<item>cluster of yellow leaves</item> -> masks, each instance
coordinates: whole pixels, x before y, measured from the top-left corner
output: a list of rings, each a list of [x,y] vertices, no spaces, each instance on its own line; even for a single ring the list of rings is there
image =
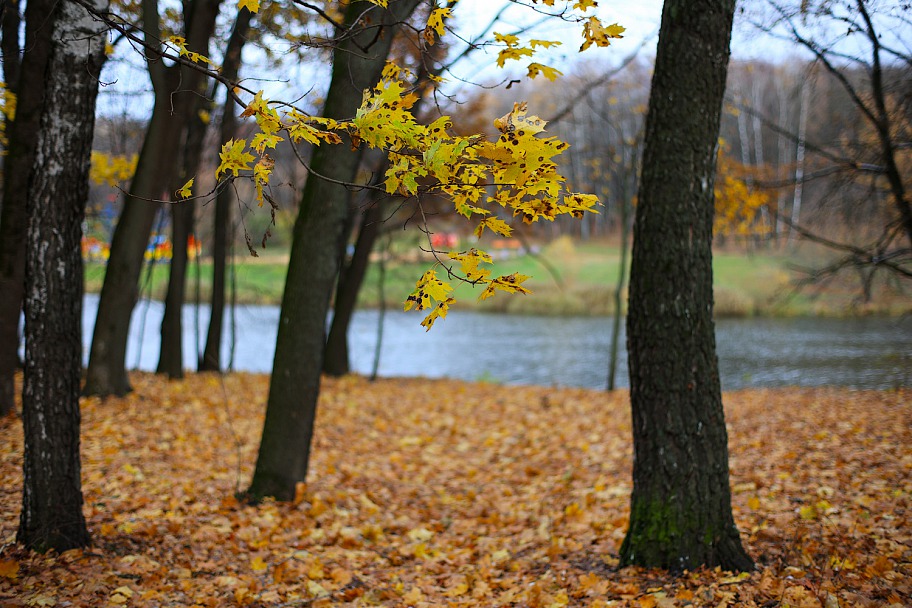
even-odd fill
[[[5,606],[179,605],[184,606],[503,606],[556,607],[851,606],[907,606],[912,596],[912,532],[908,518],[912,504],[912,426],[912,395],[908,391],[866,392],[837,389],[755,390],[726,394],[735,520],[759,569],[745,576],[705,569],[679,576],[638,568],[617,569],[617,554],[627,526],[632,455],[627,393],[403,379],[372,382],[353,376],[324,382],[308,480],[294,504],[239,505],[232,496],[249,482],[256,456],[268,384],[267,376],[235,375],[197,375],[173,383],[152,375],[133,375],[134,392],[124,398],[82,400],[84,508],[95,545],[90,550],[40,556],[13,545],[21,497],[22,430],[19,418],[0,423],[0,521],[0,602]]]
[[[749,183],[750,178],[758,176],[755,168],[746,167],[727,154],[723,145],[720,149],[715,187],[715,201],[714,230],[716,234],[727,234],[744,236],[764,233],[771,228],[758,221],[762,209],[770,206],[772,202],[769,190],[753,187]]]
[[[450,119],[444,116],[426,126],[418,124],[406,111],[415,100],[409,95],[403,95],[403,86],[399,80],[383,80],[377,88],[365,95],[365,101],[353,122],[373,146],[387,148],[391,160],[385,184],[387,192],[407,195],[442,194],[452,201],[457,212],[470,220],[477,219],[475,235],[480,238],[486,230],[509,237],[513,229],[488,208],[497,205],[528,224],[543,219],[551,221],[560,214],[580,215],[586,211],[594,211],[599,199],[593,195],[562,192],[563,176],[559,175],[554,160],[569,145],[552,137],[538,137],[544,132],[545,120],[527,115],[526,103],[517,103],[511,112],[494,122],[501,135],[493,142],[477,136],[466,137],[449,135]],[[521,284],[528,276],[515,274],[493,278],[477,271],[479,264],[491,264],[486,252],[473,250],[457,254],[451,252],[448,257],[461,262],[465,279],[471,283],[486,286],[479,299],[485,299],[498,290],[510,293],[529,293]],[[406,310],[432,308],[421,324],[429,330],[437,318],[446,316],[452,287],[438,280],[432,269],[417,282],[416,289],[406,302]]]
[[[16,103],[16,95],[8,89],[5,82],[0,81],[0,118],[0,145],[3,149],[2,154],[5,155],[8,147],[8,140],[6,132],[6,121],[11,121],[15,119]]]
[[[567,213],[578,218],[586,211],[593,211],[599,200],[593,195],[562,192],[563,179],[553,158],[569,146],[553,137],[540,137],[546,122],[527,114],[525,104],[515,104],[513,111],[496,122],[501,134],[497,141],[487,141],[481,134],[469,137],[450,135],[451,120],[444,115],[429,125],[420,125],[410,111],[418,97],[406,90],[404,70],[389,64],[376,87],[365,91],[362,103],[353,120],[341,122],[309,116],[292,109],[281,115],[259,91],[247,106],[241,117],[254,117],[260,130],[249,143],[242,139],[228,141],[221,150],[216,179],[240,177],[241,172],[249,172],[255,184],[259,205],[263,204],[274,162],[267,152],[287,137],[294,143],[305,141],[313,145],[342,143],[341,133],[347,134],[355,147],[365,144],[389,152],[390,165],[385,184],[387,192],[408,197],[441,196],[452,200],[458,213],[471,220],[478,215],[475,233],[479,238],[486,230],[509,237],[512,228],[487,207],[497,205],[528,223]],[[451,299],[449,285],[439,280],[433,270],[421,277],[405,308],[432,309],[421,324],[429,329],[437,318],[445,316]],[[534,49],[559,45],[557,41],[532,40],[524,47],[516,36],[495,34],[495,40],[504,46],[497,59],[501,68],[507,60],[533,55]],[[526,277],[514,274],[493,278],[476,276],[468,281],[487,286],[480,298],[485,299],[498,290],[514,293],[527,293],[520,285]],[[611,37],[620,37],[624,29],[616,25],[604,28],[594,15],[585,21],[583,50],[591,45],[607,46]],[[445,20],[451,16],[451,8],[436,7],[431,11],[422,35],[430,46],[445,32]],[[172,35],[168,42],[190,60],[208,62],[206,58],[187,50],[184,39]],[[533,78],[540,73],[553,81],[561,72],[539,63],[530,63],[527,74]],[[597,5],[593,0],[577,0],[572,9],[584,12]],[[256,0],[241,0],[240,7],[256,12],[260,6]],[[192,181],[177,192],[180,198],[189,197]],[[388,0],[369,0],[385,8]],[[554,0],[544,0],[549,7]]]
[[[237,177],[244,171],[250,171],[256,188],[258,204],[262,206],[265,193],[275,162],[266,150],[273,149],[281,142],[285,140],[284,132],[294,144],[304,141],[316,145],[323,143],[339,144],[343,140],[331,129],[337,129],[341,126],[335,121],[303,114],[296,110],[291,110],[282,115],[264,99],[260,90],[247,105],[241,117],[254,117],[259,130],[249,143],[244,139],[232,139],[224,144],[220,152],[220,163],[216,171],[216,179],[221,179],[226,175]],[[247,150],[257,152],[256,157]],[[251,166],[256,159],[256,165]]]
[[[525,56],[532,57],[537,47],[548,48],[561,45],[561,41],[555,41],[532,39],[528,41],[528,46],[521,46],[519,38],[515,35],[495,33],[495,41],[506,45],[498,52],[497,65],[503,69],[507,60],[518,60]],[[542,74],[549,80],[553,81],[562,74],[558,69],[535,62],[531,62],[527,67],[527,76],[533,80],[537,75]]]
[[[451,200],[457,212],[470,220],[477,220],[475,234],[480,237],[486,230],[505,236],[511,235],[511,227],[488,208],[499,207],[529,223],[544,219],[552,222],[561,213],[579,217],[586,211],[596,212],[597,196],[561,191],[565,177],[558,174],[555,158],[569,146],[553,137],[543,137],[545,121],[528,115],[525,104],[516,104],[511,112],[494,122],[501,134],[495,141],[488,141],[482,135],[466,136],[450,135],[450,117],[442,116],[429,125],[419,124],[410,110],[418,98],[408,90],[402,78],[408,75],[406,71],[388,63],[379,84],[364,92],[362,104],[351,121],[343,122],[304,115],[294,110],[281,114],[258,92],[242,113],[242,117],[254,117],[260,130],[249,143],[243,139],[232,140],[223,145],[216,177],[237,176],[243,171],[251,171],[261,205],[274,163],[268,152],[287,136],[295,143],[305,141],[315,145],[342,143],[341,133],[347,134],[355,147],[364,144],[387,151],[390,161],[385,183],[387,193],[411,197],[438,196]],[[406,304],[406,308],[433,309],[422,324],[429,329],[437,318],[445,317],[451,298],[449,284],[437,282],[434,271],[424,275]],[[487,286],[481,297],[487,298],[496,290],[514,293],[527,293],[519,284],[525,279],[520,275],[509,275],[498,278],[474,277],[470,282]]]
[[[616,23],[607,26],[595,15],[572,17],[564,15],[564,19],[569,19],[583,24],[582,34],[583,42],[578,51],[582,52],[593,46],[600,47],[610,46],[611,40],[623,38],[625,28]],[[536,46],[548,47],[561,44],[555,41],[530,40],[529,46],[520,46],[518,38],[512,35],[495,34],[495,40],[505,45],[498,55],[498,66],[503,67],[506,60],[515,60],[525,56],[533,56]],[[552,81],[560,72],[549,67],[533,63],[529,65],[528,76],[533,79],[538,73],[542,73]],[[599,4],[594,0],[575,0],[571,6],[569,1],[565,3],[573,10],[579,11],[584,14],[591,8],[595,8]],[[533,0],[533,4],[539,3],[552,8],[555,4],[556,0]]]
[[[112,154],[92,150],[91,155],[91,160],[89,177],[92,183],[114,187],[122,185],[133,177],[139,157],[135,154],[129,156]]]
[[[166,43],[176,49],[180,57],[184,57],[192,62],[206,64],[215,67],[215,64],[207,57],[197,52],[190,51],[187,47],[186,39],[180,36],[171,36],[167,38]]]

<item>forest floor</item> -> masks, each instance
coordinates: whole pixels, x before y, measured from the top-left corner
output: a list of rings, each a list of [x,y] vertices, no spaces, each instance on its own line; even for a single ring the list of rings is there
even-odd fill
[[[627,524],[632,452],[627,393],[410,379],[367,380],[353,376],[324,382],[308,485],[301,485],[295,504],[240,505],[233,496],[251,479],[269,381],[264,375],[196,375],[170,383],[150,374],[133,375],[134,392],[122,399],[83,400],[82,472],[86,515],[94,543],[89,549],[42,555],[27,552],[14,543],[21,497],[22,429],[17,417],[0,420],[0,606],[517,606],[559,608],[566,606],[789,606],[794,607],[911,606],[912,597],[912,392],[836,389],[745,390],[724,395],[730,432],[733,511],[746,548],[758,564],[755,572],[739,574],[707,569],[677,574],[618,565],[617,555]]]

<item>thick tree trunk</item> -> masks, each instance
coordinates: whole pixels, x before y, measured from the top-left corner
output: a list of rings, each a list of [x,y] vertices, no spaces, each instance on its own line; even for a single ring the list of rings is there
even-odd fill
[[[87,545],[89,538],[82,510],[79,445],[80,410],[79,404],[82,346],[81,338],[83,271],[81,252],[82,224],[88,192],[88,176],[98,84],[104,57],[105,31],[83,8],[72,2],[58,2],[55,8],[53,51],[46,75],[46,96],[41,119],[35,164],[29,181],[28,236],[26,271],[26,361],[23,398],[24,464],[23,502],[17,539],[31,549],[62,551]],[[95,0],[95,8],[105,10],[107,1]]]
[[[297,483],[306,479],[326,340],[326,319],[331,295],[341,263],[341,245],[349,210],[349,193],[345,187],[309,175],[303,192],[301,206],[296,223],[282,306],[265,423],[255,473],[247,495],[254,500],[269,496],[282,500],[293,500]],[[378,82],[387,57],[396,24],[407,18],[418,4],[418,0],[394,0],[386,10],[354,3],[347,8],[344,23],[359,29],[334,50],[332,76],[323,115],[337,119],[352,117],[361,102],[362,91]],[[316,148],[311,163],[312,172],[343,182],[351,182],[355,178],[361,154],[345,145],[323,146]]]
[[[15,119],[7,130],[8,145],[3,174],[3,204],[0,210],[0,415],[5,415],[14,408],[14,376],[18,365],[19,323],[23,300],[27,222],[26,210],[29,174],[34,162],[41,110],[44,104],[46,67],[51,50],[52,36],[52,25],[46,18],[53,10],[55,3],[47,0],[32,0],[26,6],[26,44],[21,66],[18,60],[18,2],[3,7],[3,65],[6,82],[17,96],[17,110]],[[7,64],[6,58],[11,51],[14,58]],[[10,31],[14,24],[17,28],[16,32]]]
[[[199,371],[221,371],[221,350],[224,318],[226,279],[226,262],[228,251],[228,241],[231,222],[231,208],[234,202],[234,188],[224,186],[216,198],[212,255],[213,273],[209,325],[204,353],[198,364]],[[241,62],[241,53],[246,40],[253,13],[241,8],[227,46],[222,71],[224,77],[232,81],[236,80]],[[235,113],[235,102],[227,95],[220,130],[220,143],[223,144],[235,136],[237,121]]]
[[[713,184],[721,110],[735,0],[665,0],[646,125],[644,158],[635,224],[628,318],[628,340],[634,444],[634,479],[629,530],[621,548],[621,563],[682,570],[704,565],[744,571],[753,565],[744,551],[731,514],[727,440],[714,338],[712,264]]]
[[[177,66],[166,68],[159,57],[150,52],[149,67],[155,93],[153,111],[134,176],[112,240],[109,259],[99,302],[84,392],[96,395],[123,395],[131,389],[126,371],[126,352],[130,320],[139,294],[138,285],[144,255],[158,205],[150,201],[166,195],[178,169],[178,150],[188,123],[198,107],[199,91],[203,76],[197,71]],[[188,49],[206,54],[220,5],[220,0],[194,0],[185,4]],[[149,40],[157,41],[160,37],[157,26],[157,6],[154,2],[145,18],[144,28]]]

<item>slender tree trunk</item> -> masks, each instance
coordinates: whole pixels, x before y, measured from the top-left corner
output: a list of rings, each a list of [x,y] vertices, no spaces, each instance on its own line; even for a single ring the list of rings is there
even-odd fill
[[[17,110],[15,120],[7,127],[8,144],[3,173],[3,204],[0,210],[0,415],[5,415],[14,408],[14,376],[18,365],[19,323],[23,300],[27,222],[27,182],[34,160],[39,128],[40,114],[44,104],[46,67],[51,50],[52,36],[52,24],[46,18],[53,10],[55,3],[47,0],[33,0],[26,5],[26,46],[20,67],[18,40],[18,2],[3,6],[3,69],[7,84],[17,96]],[[6,57],[12,57],[8,65]]]
[[[753,113],[751,125],[753,134],[754,148],[754,166],[758,172],[762,172],[765,164],[765,157],[763,147],[763,134],[761,121],[759,111],[762,106],[762,94],[761,81],[757,74],[754,74],[751,89],[751,104],[756,111]],[[761,218],[766,231],[773,231],[768,205],[765,204],[760,207]]]
[[[159,55],[148,51],[148,65],[155,92],[153,111],[134,176],[112,239],[110,254],[99,302],[84,391],[89,395],[123,395],[131,389],[126,371],[126,352],[130,319],[138,297],[138,283],[145,251],[158,205],[152,201],[165,197],[178,169],[179,148],[189,121],[196,112],[202,75],[197,71],[179,66],[165,67]],[[193,0],[185,4],[188,48],[206,55],[221,0]],[[157,2],[144,3],[144,32],[150,44],[159,44]]]
[[[794,228],[800,220],[803,191],[804,170],[806,146],[807,118],[813,80],[805,79],[801,83],[798,135],[796,154],[795,184],[791,212],[791,224],[787,244],[791,246],[795,233]]]
[[[744,551],[731,513],[727,440],[714,338],[712,263],[713,188],[719,128],[735,0],[665,0],[646,125],[644,158],[635,224],[628,318],[628,341],[634,446],[633,488],[629,529],[620,551],[620,563],[683,570],[705,565],[734,570],[752,569],[752,562]]]
[[[333,309],[333,315],[325,349],[324,370],[330,376],[340,376],[350,373],[347,333],[360,290],[369,265],[369,259],[383,219],[381,202],[375,200],[364,210],[351,261],[340,276]],[[384,161],[383,168],[388,165]]]
[[[213,273],[209,324],[204,352],[198,366],[200,371],[221,371],[221,353],[224,319],[226,280],[226,261],[228,253],[228,238],[231,225],[231,209],[234,202],[234,190],[230,187],[224,187],[216,196],[212,257]],[[223,66],[223,76],[230,80],[236,80],[240,66],[242,51],[253,14],[245,9],[240,10],[227,46]],[[224,143],[234,137],[237,126],[237,120],[234,107],[235,103],[227,94],[220,130],[220,143]]]
[[[79,445],[80,410],[79,403],[82,350],[81,328],[82,318],[83,270],[81,251],[82,224],[88,192],[88,176],[98,84],[104,59],[105,31],[82,7],[72,2],[58,2],[53,12],[54,45],[46,76],[46,94],[40,124],[35,164],[29,180],[28,239],[26,262],[26,360],[23,397],[23,429],[25,441],[23,468],[23,501],[17,540],[32,549],[62,551],[88,544],[89,538],[82,510]],[[106,0],[94,0],[94,8],[105,10]]]
[[[624,163],[623,168],[625,173],[622,180],[623,186],[619,195],[620,223],[621,232],[620,239],[620,253],[618,281],[616,285],[614,299],[615,307],[610,345],[609,361],[608,390],[616,390],[616,375],[618,364],[618,355],[621,319],[622,315],[622,297],[626,281],[628,254],[629,217],[629,206],[632,192],[627,183],[636,180],[637,151],[626,145],[623,139],[620,143],[624,146],[622,154]],[[628,172],[632,172],[632,176],[628,176]]]
[[[210,306],[210,318],[204,352],[198,366],[199,371],[221,371],[221,354],[226,294],[226,267],[228,251],[228,239],[231,220],[231,208],[234,202],[233,188],[225,187],[217,194],[214,218],[214,232],[212,254],[213,273]],[[226,108],[226,112],[233,112],[232,108]]]
[[[361,219],[352,257],[349,263],[340,271],[333,308],[333,313],[324,353],[324,373],[333,376],[341,376],[350,373],[350,360],[348,346],[348,330],[369,265],[369,259],[380,230],[380,226],[384,219],[382,212],[386,195],[379,198],[375,197],[361,213]],[[431,76],[440,76],[444,70],[444,64],[440,63],[427,70],[423,65],[414,79],[413,88],[420,91],[429,81]],[[383,184],[389,165],[389,156],[383,153],[374,173],[370,185],[378,186]],[[415,115],[419,114],[426,98],[420,97],[412,106],[411,112]],[[354,217],[350,217],[350,222],[354,223]],[[384,303],[381,296],[381,308]],[[355,209],[350,212],[355,215]]]
[[[188,263],[188,242],[194,227],[195,200],[174,203],[171,208],[172,228],[172,255],[169,268],[169,281],[165,301],[165,308],[161,328],[161,345],[157,373],[167,374],[170,379],[178,379],[183,377],[183,306],[186,299],[186,282]],[[207,126],[196,111],[190,118],[183,153],[182,166],[171,188],[172,193],[181,188],[183,184],[198,172]],[[203,107],[201,98],[197,103],[197,110]]]
[[[297,483],[306,479],[326,340],[326,319],[331,295],[341,263],[341,244],[349,211],[349,194],[345,187],[315,177],[311,173],[306,182],[296,223],[282,306],[265,423],[255,471],[247,496],[254,500],[269,496],[282,500],[293,500]],[[324,116],[339,119],[353,116],[362,99],[362,91],[378,82],[388,54],[396,24],[407,18],[418,4],[418,0],[395,0],[386,10],[353,2],[346,10],[344,23],[357,29],[334,50],[332,77],[324,108]],[[344,145],[330,146],[323,145],[315,149],[311,164],[313,172],[343,182],[350,182],[355,178],[361,154]]]
[[[786,80],[788,72],[782,69],[780,78],[776,78],[776,87],[779,116],[778,123],[779,130],[778,142],[777,178],[783,181],[786,177],[786,168],[789,164],[790,148],[789,138],[785,136],[788,131],[788,119],[789,97],[786,87]],[[775,232],[778,246],[778,239],[785,230],[785,195],[787,191],[783,188],[779,188],[777,195],[776,223]]]
[[[388,237],[387,242],[379,260],[378,285],[378,295],[379,301],[377,329],[373,360],[370,377],[370,381],[373,382],[377,380],[381,356],[383,340],[386,311],[386,298],[385,291],[386,269],[386,263],[390,250],[390,239]]]
[[[172,229],[172,255],[169,268],[169,281],[165,301],[165,308],[161,328],[160,356],[156,372],[167,375],[170,379],[183,379],[183,330],[182,315],[186,292],[186,281],[188,262],[188,253],[187,248],[189,237],[193,231],[194,207],[193,200],[174,204],[171,209]]]

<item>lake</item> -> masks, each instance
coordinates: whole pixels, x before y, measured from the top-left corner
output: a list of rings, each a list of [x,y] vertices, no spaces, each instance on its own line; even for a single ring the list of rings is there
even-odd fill
[[[611,335],[610,317],[535,317],[454,311],[427,333],[419,324],[423,315],[392,310],[386,312],[378,375],[386,377],[403,376],[445,377],[516,384],[605,388],[607,381],[608,352]],[[892,388],[912,385],[912,317],[866,318],[722,319],[716,323],[716,338],[723,389],[729,390],[751,387],[838,385],[855,388]],[[235,339],[234,370],[270,372],[280,309],[275,306],[237,306]],[[162,303],[143,301],[134,310],[127,356],[128,367],[153,371],[158,362],[159,334],[163,309]],[[356,312],[349,333],[352,368],[359,374],[369,374],[373,368],[379,311],[369,310]],[[184,306],[184,335],[185,365],[196,365],[197,323],[202,346],[209,322],[209,307]],[[99,296],[87,294],[83,318],[85,351],[87,357]],[[617,381],[619,387],[627,387],[627,356],[622,325]],[[230,331],[226,326],[224,361],[229,360]]]
[[[611,318],[515,316],[454,310],[428,333],[419,325],[423,315],[395,310],[386,312],[378,375],[385,377],[407,376],[442,377],[514,384],[606,388]],[[755,387],[840,385],[845,387],[885,389],[912,385],[912,316],[897,318],[858,318],[722,319],[716,324],[722,386],[726,390]],[[237,306],[233,370],[269,373],[272,365],[279,312],[276,306]],[[154,371],[158,361],[162,303],[142,301],[134,311],[128,350],[128,367]],[[353,370],[368,375],[373,367],[379,311],[357,311],[351,324],[349,336]],[[186,366],[195,365],[197,333],[204,342],[208,321],[208,307],[184,307]],[[90,293],[85,298],[84,339],[87,356],[99,296]],[[621,333],[618,386],[627,387],[625,335]],[[227,326],[224,353],[227,362],[231,339]]]

